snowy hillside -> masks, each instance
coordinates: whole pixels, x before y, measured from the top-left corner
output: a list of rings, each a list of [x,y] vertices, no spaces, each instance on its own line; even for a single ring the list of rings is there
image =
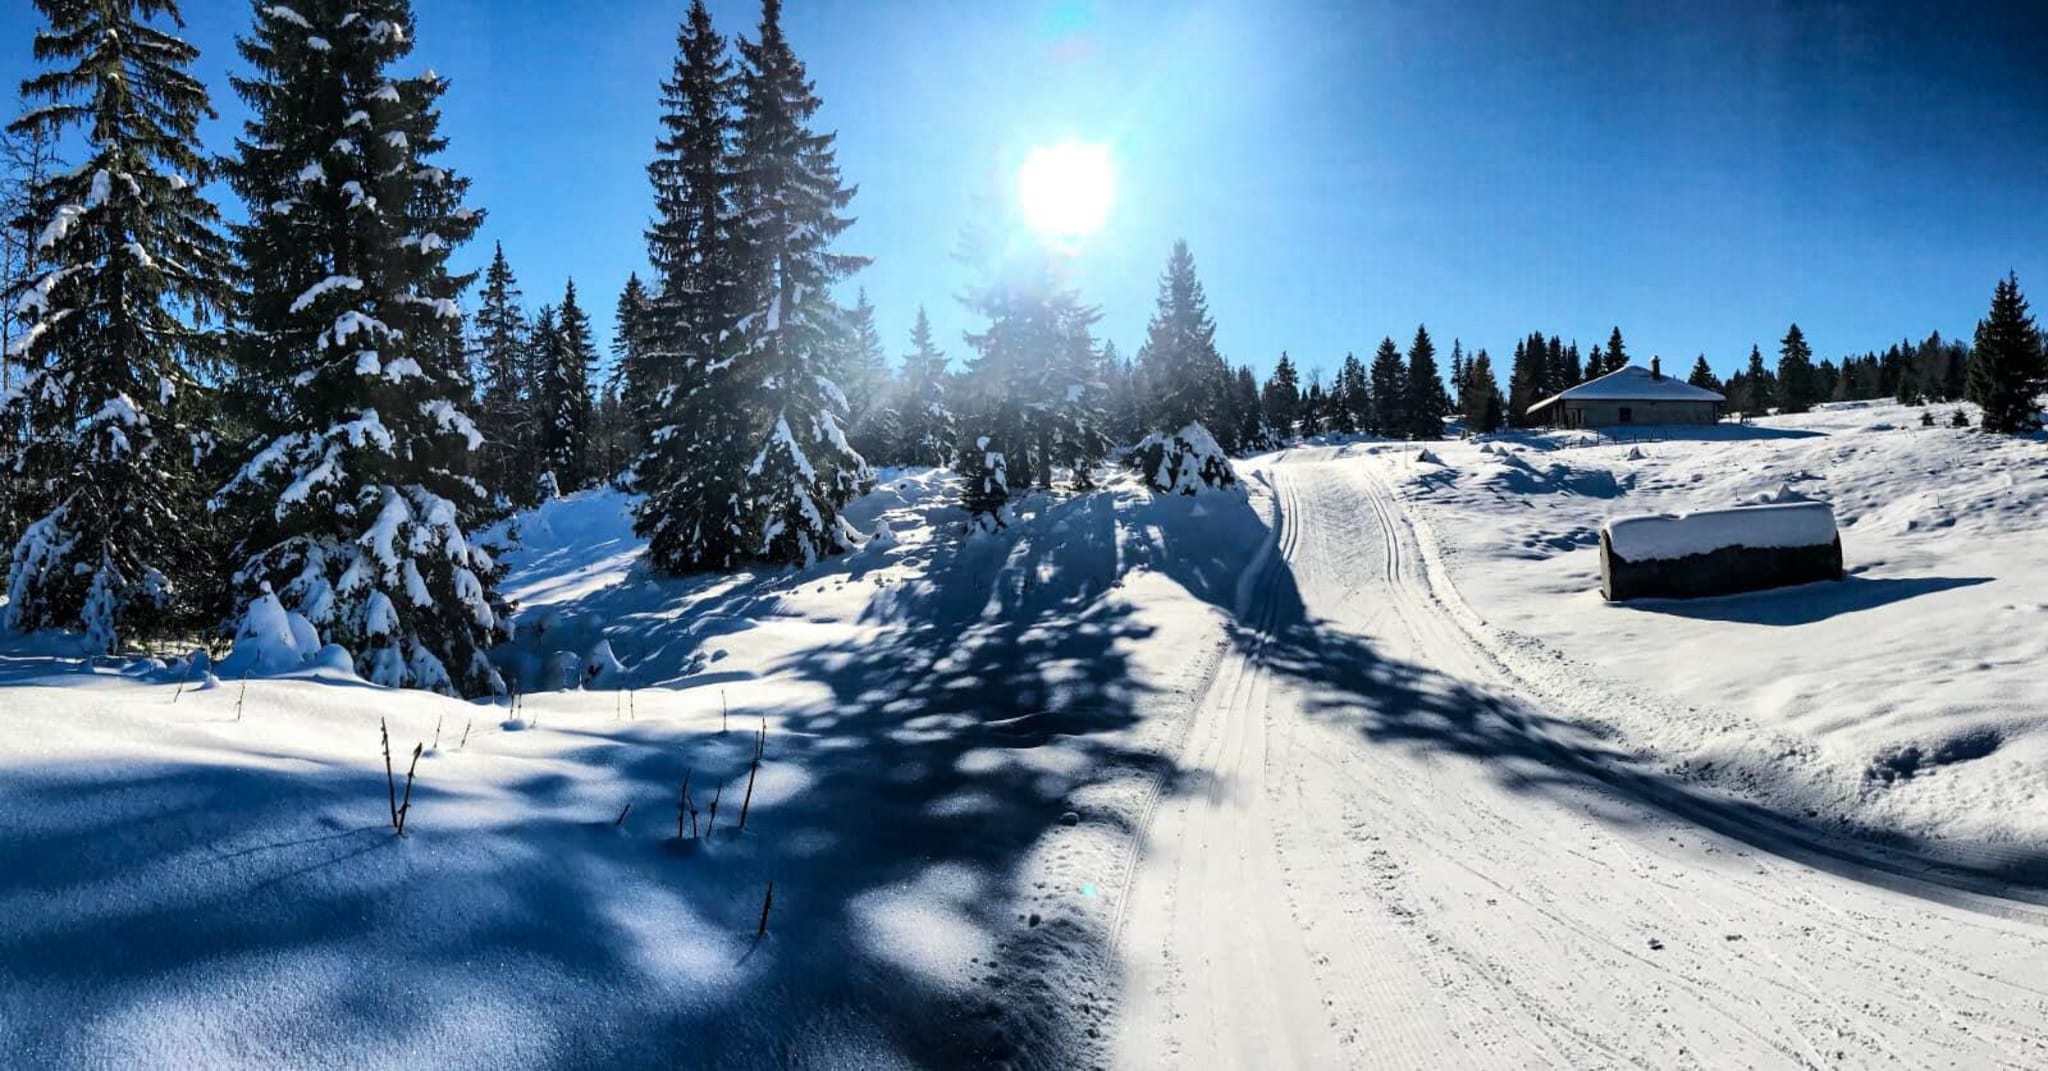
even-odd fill
[[[1674,430],[1681,438],[1583,447],[1584,436],[1531,434],[1437,448],[1444,464],[1403,466],[1401,491],[1467,608],[1467,622],[1497,642],[1510,666],[1574,714],[1613,732],[1675,773],[1961,862],[2020,865],[2048,877],[2048,639],[2048,451],[2042,443],[1947,427],[1953,406],[1935,408],[1939,427],[1922,427],[1919,407],[1853,402],[1741,426]],[[1837,514],[1850,577],[1839,583],[1697,601],[1603,604],[1598,592],[1597,528],[1611,515],[1707,509],[1799,497],[1829,502]]]
[[[619,664],[600,658],[592,691],[528,692],[517,710],[370,687],[330,669],[180,693],[176,667],[137,678],[10,646],[1,660],[0,804],[12,818],[0,838],[0,1063],[211,1066],[278,1064],[828,1066],[968,1065],[1027,1053],[1039,1067],[1083,1062],[1116,983],[1102,940],[1187,698],[1213,663],[1237,583],[1266,530],[1243,495],[1156,499],[1131,487],[1078,498],[1025,497],[1006,531],[963,539],[947,473],[897,470],[854,509],[870,546],[809,571],[670,582],[646,577],[620,495],[592,491],[525,514],[508,589],[521,603],[518,673],[532,690],[566,651],[568,673],[604,638]],[[401,789],[413,743],[425,743],[403,840],[390,827],[379,721],[389,722]],[[702,838],[677,841],[677,797],[687,774]],[[764,761],[748,801],[750,755],[765,726]],[[769,882],[775,886],[766,939],[754,939]]]

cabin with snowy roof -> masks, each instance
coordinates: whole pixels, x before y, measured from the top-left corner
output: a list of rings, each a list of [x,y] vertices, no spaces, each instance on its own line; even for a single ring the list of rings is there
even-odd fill
[[[1724,395],[1662,374],[1660,362],[1653,357],[1650,368],[1630,365],[1573,387],[1530,406],[1526,412],[1530,423],[1566,428],[1589,428],[1643,425],[1697,425],[1718,423],[1726,403]]]

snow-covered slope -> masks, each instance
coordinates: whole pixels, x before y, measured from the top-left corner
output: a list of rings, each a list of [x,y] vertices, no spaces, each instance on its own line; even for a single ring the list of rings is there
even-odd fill
[[[1991,436],[1947,426],[1951,407],[1938,408],[1938,427],[1922,427],[1919,409],[1884,403],[1855,403],[1739,426],[1676,430],[1668,441],[1560,449],[1541,433],[1443,447],[1444,466],[1406,466],[1401,487],[1475,622],[1499,640],[1515,666],[1576,714],[1603,725],[1680,773],[1958,861],[2030,859],[2048,874],[2048,539],[2048,441]],[[1850,577],[1841,582],[1708,600],[1604,604],[1598,593],[1597,529],[1615,514],[1692,511],[1805,498],[1826,501],[1835,509]]]
[[[1008,530],[966,539],[943,472],[894,472],[856,510],[861,526],[889,533],[859,553],[801,572],[669,581],[644,575],[621,495],[589,492],[524,516],[508,589],[525,604],[514,663],[527,689],[516,711],[370,687],[331,672],[179,692],[175,673],[90,672],[24,643],[0,651],[0,1066],[978,1066],[1001,1060],[1055,1068],[1091,1062],[1116,977],[1103,938],[1192,691],[1214,663],[1237,582],[1266,531],[1243,495],[1155,498],[1128,485],[1085,497],[1026,496]],[[414,743],[424,743],[403,840],[391,831],[379,722],[389,723],[400,789]],[[685,775],[705,833],[678,841],[677,795]],[[542,691],[559,670],[593,665],[600,690]],[[764,761],[748,799],[750,757],[765,730]],[[770,882],[775,890],[766,939],[755,938]]]

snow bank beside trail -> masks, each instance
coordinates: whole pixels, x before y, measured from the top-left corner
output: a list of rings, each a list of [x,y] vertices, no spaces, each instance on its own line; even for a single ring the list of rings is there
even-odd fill
[[[1838,537],[1834,514],[1826,504],[1809,502],[1753,506],[1675,514],[1621,516],[1608,520],[1603,528],[1613,552],[1630,561],[1667,560],[1705,554],[1731,547],[1770,548],[1792,548],[1830,545]]]
[[[1849,831],[1967,856],[2048,856],[2048,588],[2048,440],[1921,425],[1916,408],[1877,401],[1690,431],[1629,462],[1624,445],[1557,448],[1568,438],[1522,433],[1533,467],[1501,457],[1503,443],[1440,445],[1453,473],[1388,467],[1412,513],[1437,545],[1443,567],[1503,657],[1558,701],[1653,757],[1674,777],[1707,783]],[[1600,530],[1616,514],[1694,513],[1803,499],[1827,503],[1849,557],[1843,581],[1689,601],[1613,604],[1601,599]],[[1822,539],[1818,516],[1785,535],[1789,539]],[[1695,549],[1698,544],[1649,542],[1658,554]]]

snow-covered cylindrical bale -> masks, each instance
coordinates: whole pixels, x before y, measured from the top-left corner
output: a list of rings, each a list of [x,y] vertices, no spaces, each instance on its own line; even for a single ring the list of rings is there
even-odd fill
[[[1602,593],[1610,602],[1641,598],[1686,598],[1728,594],[1840,578],[1843,574],[1843,553],[1832,508],[1821,502],[1797,502],[1675,515],[1647,515],[1612,518],[1600,533]]]

